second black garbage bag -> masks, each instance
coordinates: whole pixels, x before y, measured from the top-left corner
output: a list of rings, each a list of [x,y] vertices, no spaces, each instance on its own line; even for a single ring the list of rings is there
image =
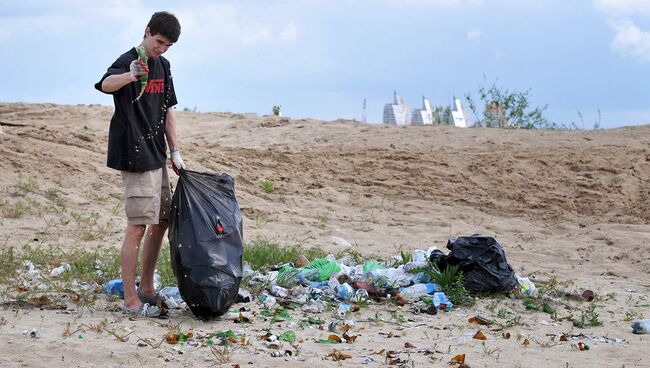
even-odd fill
[[[504,250],[496,239],[482,234],[474,234],[470,236],[452,238],[448,240],[447,247],[451,252],[446,256],[440,251],[436,251],[430,255],[430,260],[438,263],[438,267],[443,270],[449,265],[456,265],[464,275],[464,283],[467,290],[472,294],[484,292],[490,293],[499,292],[506,292],[517,286],[514,269],[508,264]]]
[[[178,184],[173,196],[170,217],[169,237],[171,262],[181,296],[196,317],[205,320],[215,318],[226,313],[237,297],[242,276],[243,240],[242,215],[235,194],[233,178],[226,174],[203,173],[181,169]]]

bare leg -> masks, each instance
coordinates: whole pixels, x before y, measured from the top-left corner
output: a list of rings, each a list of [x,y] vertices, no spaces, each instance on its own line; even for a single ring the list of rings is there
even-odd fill
[[[147,296],[155,296],[155,291],[153,285],[153,279],[155,268],[162,244],[163,238],[168,226],[168,220],[161,220],[158,225],[150,225],[145,236],[144,242],[141,279],[140,284],[140,291]]]
[[[121,251],[121,268],[124,290],[124,303],[126,307],[133,310],[137,310],[142,304],[136,293],[135,280],[136,269],[140,244],[146,229],[146,225],[127,225]]]

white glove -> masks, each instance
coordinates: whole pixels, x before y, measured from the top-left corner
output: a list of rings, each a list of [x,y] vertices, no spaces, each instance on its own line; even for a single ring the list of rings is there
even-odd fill
[[[185,166],[181,157],[180,152],[179,150],[175,150],[171,152],[171,159],[174,166],[178,169],[185,169]]]
[[[149,71],[147,66],[144,62],[137,59],[136,59],[131,62],[129,71],[131,76],[131,80],[134,81],[138,80],[140,76],[147,75]]]

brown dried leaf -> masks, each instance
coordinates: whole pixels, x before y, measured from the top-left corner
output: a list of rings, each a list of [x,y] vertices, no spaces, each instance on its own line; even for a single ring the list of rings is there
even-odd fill
[[[487,340],[487,336],[480,330],[479,329],[473,337],[474,339],[483,340]]]
[[[460,364],[464,364],[465,360],[465,354],[459,354],[461,355],[457,355],[451,359],[449,364],[451,365]]]
[[[529,341],[528,339],[524,339],[523,343],[522,344],[522,345],[527,346],[529,345]]]
[[[416,346],[409,342],[405,342],[404,347],[407,348],[416,348]]]
[[[503,336],[505,339],[509,339],[511,338],[511,334],[509,332],[505,332],[504,331]]]

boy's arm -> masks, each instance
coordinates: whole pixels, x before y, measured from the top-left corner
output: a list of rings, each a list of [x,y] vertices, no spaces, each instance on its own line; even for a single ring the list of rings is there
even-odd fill
[[[181,157],[177,139],[176,134],[176,121],[173,107],[169,107],[167,111],[167,119],[166,123],[165,132],[172,162],[174,171],[179,175],[178,169],[185,169],[184,163]]]
[[[170,152],[179,150],[178,145],[176,134],[176,120],[173,107],[169,107],[167,110],[167,114],[165,130],[167,141]]]
[[[101,88],[103,92],[108,93],[112,93],[117,91],[123,87],[137,80],[140,76],[148,74],[149,71],[147,65],[142,61],[136,59],[131,62],[128,72],[108,76],[102,81]]]
[[[110,75],[104,79],[101,85],[102,91],[106,93],[112,93],[117,91],[123,87],[133,82],[130,71],[122,74]]]

